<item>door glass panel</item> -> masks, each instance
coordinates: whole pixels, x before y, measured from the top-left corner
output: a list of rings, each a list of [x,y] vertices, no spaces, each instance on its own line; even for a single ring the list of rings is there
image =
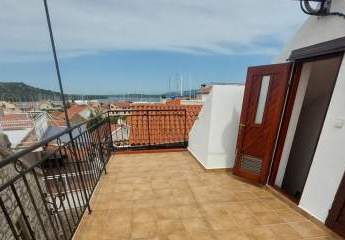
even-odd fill
[[[265,108],[265,105],[267,97],[270,80],[270,75],[266,75],[262,77],[262,79],[260,91],[257,107],[255,118],[255,124],[261,124],[262,122],[264,112]]]

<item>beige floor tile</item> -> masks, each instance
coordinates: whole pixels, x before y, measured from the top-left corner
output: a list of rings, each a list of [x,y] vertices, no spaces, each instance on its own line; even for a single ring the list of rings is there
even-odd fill
[[[155,206],[155,199],[148,199],[142,200],[138,199],[140,200],[133,200],[132,203],[132,207],[133,209],[144,208],[154,208]]]
[[[265,189],[260,189],[256,191],[253,191],[253,193],[256,197],[261,198],[269,198],[273,197],[273,194],[268,191]]]
[[[302,237],[298,232],[289,225],[287,224],[278,224],[274,225],[269,225],[268,227],[275,235],[278,239],[285,240],[290,240],[301,239]]]
[[[152,190],[151,183],[149,182],[147,183],[137,183],[133,185],[133,190],[136,191],[148,191]]]
[[[196,205],[184,205],[186,206],[181,206],[177,207],[179,214],[182,219],[189,218],[199,218],[201,217],[201,213],[199,207]]]
[[[165,189],[154,189],[153,192],[154,196],[157,198],[169,197],[173,196],[173,190],[169,188]]]
[[[202,218],[186,218],[188,219],[183,219],[182,221],[187,232],[208,232],[211,230],[208,223]]]
[[[302,236],[306,238],[309,237],[316,237],[325,236],[328,234],[320,228],[314,224],[308,221],[304,221],[306,222],[301,222],[289,223],[290,226],[295,230]]]
[[[256,213],[266,212],[271,211],[271,208],[269,208],[266,206],[262,204],[262,202],[255,200],[249,200],[251,201],[246,201],[242,203],[244,204],[245,208],[248,208],[251,212]]]
[[[304,221],[307,219],[304,217],[296,211],[291,209],[282,209],[280,210],[276,210],[276,213],[286,222],[299,222]]]
[[[153,199],[154,197],[153,191],[151,190],[136,190],[134,191],[133,192],[132,199],[134,200],[138,200],[145,201],[143,200]]]
[[[104,229],[103,230],[99,235],[102,235],[108,239],[110,239],[129,238],[131,233],[131,227],[130,223],[124,222],[118,222],[115,224],[110,224]]]
[[[132,213],[131,209],[127,209],[123,208],[125,209],[120,209],[107,211],[107,223],[112,224],[116,224],[119,222],[130,222],[132,219]]]
[[[206,218],[210,225],[213,230],[228,230],[237,229],[237,225],[233,218],[229,216],[225,216],[227,217],[208,217]]]
[[[188,234],[191,240],[216,240],[216,238],[212,233],[208,232],[192,232],[188,233]]]
[[[180,212],[178,208],[176,207],[157,207],[159,208],[155,208],[156,213],[157,217],[159,220],[176,219],[180,219]]]
[[[260,226],[258,227],[254,227],[245,231],[246,236],[250,239],[253,240],[279,240],[279,238],[274,234],[272,230],[271,230],[266,226]]]
[[[152,187],[152,189],[165,189],[170,188],[170,185],[168,181],[152,181],[151,185]]]
[[[133,209],[133,222],[149,222],[156,221],[157,219],[157,217],[156,212],[154,208],[139,208],[137,209]]]
[[[108,174],[102,176],[91,200],[92,215],[86,213],[74,239],[83,240],[198,240],[266,240],[291,240],[295,239],[334,240],[328,234],[310,222],[303,216],[276,197],[264,188],[257,187],[243,182],[229,173],[218,172],[216,173],[204,171],[187,152],[178,152],[174,153],[164,153],[117,155],[108,162]]]
[[[151,221],[149,222],[134,222],[132,225],[131,237],[132,239],[151,238],[156,236],[157,234],[157,226],[156,222]]]
[[[129,182],[131,183],[115,184],[113,187],[113,191],[116,192],[121,192],[132,191],[133,189],[132,181]]]
[[[191,239],[190,235],[187,232],[183,231],[179,231],[181,232],[177,232],[169,234],[165,236],[167,240],[191,240]]]
[[[259,200],[263,205],[264,206],[271,209],[272,210],[276,210],[289,209],[288,205],[280,200],[276,198],[272,197],[273,198],[263,198]]]
[[[194,196],[191,194],[187,194],[183,196],[175,196],[174,194],[175,201],[176,199],[176,204],[179,205],[187,205],[196,204],[196,202]]]
[[[172,196],[166,196],[168,197],[163,197],[155,198],[155,207],[161,207],[176,206],[177,204],[175,198]]]
[[[217,240],[251,240],[244,232],[239,230],[240,229],[231,229],[233,230],[221,231],[215,231],[215,235]]]
[[[183,224],[181,220],[177,219],[172,219],[174,220],[168,219],[170,220],[158,220],[157,225],[159,234],[162,235],[166,236],[171,234],[185,231],[184,225]]]
[[[230,216],[232,216],[234,220],[238,225],[241,229],[246,230],[256,226],[260,225],[258,221],[255,217],[254,214],[244,210],[242,211],[235,212]]]
[[[209,203],[210,204],[206,204],[202,205],[202,208],[205,212],[207,216],[214,217],[222,217],[228,215],[227,208],[221,205]]]
[[[273,211],[268,211],[270,212],[262,212],[254,213],[254,215],[256,219],[259,223],[259,224],[263,225],[274,224],[284,223],[285,222],[278,214]]]

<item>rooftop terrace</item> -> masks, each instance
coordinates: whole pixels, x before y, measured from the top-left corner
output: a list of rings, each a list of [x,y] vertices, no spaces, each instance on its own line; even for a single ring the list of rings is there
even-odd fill
[[[264,187],[259,187],[245,182],[224,170],[205,170],[186,149],[188,142],[188,118],[185,110],[180,121],[181,112],[171,110],[146,110],[142,113],[132,110],[104,112],[95,118],[74,126],[16,153],[7,150],[6,154],[0,158],[0,240],[31,239],[124,240],[177,240],[181,239],[196,240],[215,240],[240,239],[244,240],[271,239],[339,239],[325,227],[312,219],[310,220],[294,205],[282,200],[282,195]],[[130,128],[126,139],[118,139],[113,125],[118,126],[121,132],[124,125]],[[130,142],[130,134],[144,137],[142,142]],[[135,129],[142,129],[139,133]]]
[[[178,240],[182,239],[209,240],[217,239],[221,240],[234,239],[250,240],[259,239],[338,239],[322,227],[318,226],[285,203],[265,188],[254,186],[244,182],[224,171],[209,172],[204,170],[187,151],[176,152],[129,154],[123,154],[113,155],[107,164],[107,174],[102,176],[91,200],[92,214],[85,213],[74,238],[75,240],[112,239],[126,240],[135,239],[151,239]]]

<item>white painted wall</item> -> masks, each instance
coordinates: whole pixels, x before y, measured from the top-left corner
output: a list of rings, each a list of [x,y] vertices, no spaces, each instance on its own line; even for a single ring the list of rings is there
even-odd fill
[[[274,62],[284,62],[289,56],[292,50],[331,40],[336,38],[345,37],[345,23],[344,18],[335,16],[318,17],[312,16],[306,20],[306,21],[294,36],[285,46],[281,54],[276,58]],[[332,5],[331,7],[332,11],[336,11],[345,13],[345,0],[332,0]]]
[[[209,136],[209,132],[211,120],[211,114],[212,102],[211,97],[205,101],[201,110],[199,113],[198,117],[195,121],[192,128],[189,133],[188,149],[199,162],[207,169],[208,154]],[[210,94],[212,96],[212,90]]]
[[[3,130],[3,131],[8,137],[11,143],[11,147],[14,148],[29,134],[32,129],[33,128],[26,128],[28,129],[16,130]]]
[[[335,122],[339,119],[345,119],[345,60],[343,60],[331,101],[313,161],[304,190],[299,206],[300,207],[321,221],[325,221],[337,190],[345,170],[345,153],[344,149],[345,135],[345,128],[335,128]],[[292,50],[300,48],[345,36],[345,22],[343,18],[335,16],[327,17],[310,17],[293,38],[286,46],[282,53],[274,62],[284,62],[289,56]],[[332,11],[345,12],[345,0],[333,0],[332,5]]]
[[[199,115],[190,132],[189,139],[189,150],[204,167],[208,169],[227,168],[232,168],[234,163],[236,143],[244,89],[244,85],[237,85],[214,85]]]
[[[331,101],[324,124],[316,151],[300,203],[300,207],[313,215],[320,220],[324,222],[328,216],[328,212],[331,207],[334,198],[345,170],[345,153],[344,149],[345,135],[345,128],[336,128],[335,125],[337,119],[345,119],[345,60],[344,58],[341,67]]]

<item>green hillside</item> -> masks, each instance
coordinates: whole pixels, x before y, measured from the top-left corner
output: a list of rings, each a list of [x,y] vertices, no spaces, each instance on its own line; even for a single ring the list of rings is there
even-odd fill
[[[60,94],[57,92],[38,88],[30,86],[21,82],[0,82],[0,100],[7,101],[12,101],[14,102],[27,101],[52,100],[60,100]],[[65,96],[69,99],[81,99],[79,98],[88,99],[101,99],[107,96],[87,95],[74,95],[68,94]]]

